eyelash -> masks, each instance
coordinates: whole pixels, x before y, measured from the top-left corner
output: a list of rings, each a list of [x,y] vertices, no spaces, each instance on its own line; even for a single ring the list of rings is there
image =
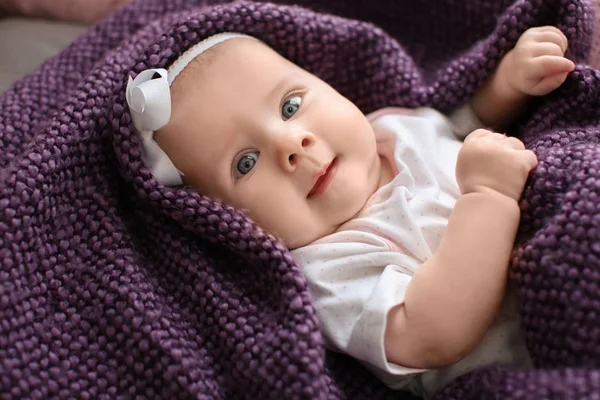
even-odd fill
[[[303,101],[306,94],[306,90],[304,89],[297,89],[287,93],[283,98],[279,105],[279,112],[281,112],[281,110],[286,101],[287,101],[294,97],[300,97]]]
[[[283,98],[281,104],[282,106],[285,102],[286,101],[290,99],[290,98],[298,96],[299,97],[303,97],[305,93],[305,90],[303,89],[295,89],[295,90],[288,92]]]

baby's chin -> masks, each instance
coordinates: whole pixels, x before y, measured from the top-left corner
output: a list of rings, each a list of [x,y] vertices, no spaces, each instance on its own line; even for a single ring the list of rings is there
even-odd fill
[[[355,218],[362,211],[370,196],[371,195],[365,197],[364,201],[358,202],[344,211],[343,215],[334,215],[338,218],[332,218],[328,220],[329,224],[327,226],[315,227],[311,229],[302,228],[303,234],[299,235],[297,231],[288,237],[275,235],[278,239],[284,243],[288,249],[293,250],[310,244],[324,237],[332,234],[336,232],[345,224]]]
[[[315,238],[303,239],[297,239],[287,240],[283,238],[280,238],[280,242],[281,240],[285,246],[290,250],[294,250],[308,245],[313,242],[319,239],[321,237],[313,237]]]
[[[296,234],[294,237],[278,237],[279,240],[282,241],[289,250],[293,250],[302,247],[306,246],[324,237],[334,233],[338,229],[333,227],[331,228],[322,229],[309,232],[305,232],[301,235]]]

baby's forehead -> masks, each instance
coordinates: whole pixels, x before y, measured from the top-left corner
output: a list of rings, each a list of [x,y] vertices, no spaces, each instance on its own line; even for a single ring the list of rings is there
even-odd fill
[[[217,72],[224,67],[235,67],[235,74],[243,74],[251,69],[256,70],[257,64],[266,64],[276,62],[283,62],[287,66],[294,68],[298,68],[297,67],[267,44],[257,39],[246,37],[238,37],[223,42],[205,51],[194,58],[174,81],[171,88],[172,93],[176,96],[191,85],[196,84],[207,75],[216,70]]]

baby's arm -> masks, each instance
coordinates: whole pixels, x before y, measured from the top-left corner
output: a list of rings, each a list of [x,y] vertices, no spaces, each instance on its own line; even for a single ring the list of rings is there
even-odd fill
[[[502,128],[509,124],[523,108],[530,96],[539,96],[547,94],[560,86],[565,80],[567,76],[575,67],[572,61],[564,57],[568,42],[564,34],[557,28],[550,26],[530,28],[520,37],[515,46],[501,61],[497,69],[488,80],[475,94],[471,100],[471,105],[474,111],[485,125],[495,128]]]
[[[491,325],[504,297],[510,256],[520,217],[518,202],[528,174],[537,163],[535,154],[527,150],[518,139],[483,130],[477,130],[468,136],[459,154],[456,175],[462,194],[455,206],[438,249],[415,273],[407,289],[404,303],[392,309],[388,314],[385,338],[386,357],[389,361],[409,367],[422,368],[442,367],[458,361],[477,345]],[[492,127],[501,127],[510,123],[518,114],[530,96],[547,94],[561,85],[574,67],[574,63],[563,57],[567,47],[567,38],[555,27],[531,28],[523,34],[514,48],[502,60],[496,71],[471,100],[471,107],[483,123]]]
[[[385,341],[387,361],[414,368],[433,368],[448,365],[462,358],[480,341],[492,322],[504,296],[509,260],[520,217],[518,201],[529,173],[538,163],[534,153],[525,149],[523,143],[517,139],[484,130],[477,130],[467,137],[458,157],[456,176],[462,193],[453,210],[439,248],[415,273],[407,289],[404,303],[392,309],[388,314]]]

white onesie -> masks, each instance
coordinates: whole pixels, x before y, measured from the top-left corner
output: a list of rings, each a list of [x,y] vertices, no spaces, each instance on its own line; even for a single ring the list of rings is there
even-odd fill
[[[423,108],[415,110],[395,109],[383,109],[369,116],[376,135],[379,154],[388,158],[397,169],[394,179],[375,193],[356,217],[342,225],[338,231],[291,252],[305,273],[327,346],[334,350],[348,354],[360,360],[387,385],[396,389],[402,388],[427,398],[432,397],[436,391],[456,377],[478,367],[491,364],[528,367],[532,364],[526,350],[516,311],[515,297],[511,287],[494,323],[480,344],[465,358],[447,367],[433,370],[414,369],[387,362],[384,349],[384,335],[388,311],[404,301],[405,292],[415,270],[431,256],[438,246],[447,224],[450,213],[460,193],[455,177],[455,166],[462,138],[480,125],[470,108],[462,107],[449,118],[433,109]]]

